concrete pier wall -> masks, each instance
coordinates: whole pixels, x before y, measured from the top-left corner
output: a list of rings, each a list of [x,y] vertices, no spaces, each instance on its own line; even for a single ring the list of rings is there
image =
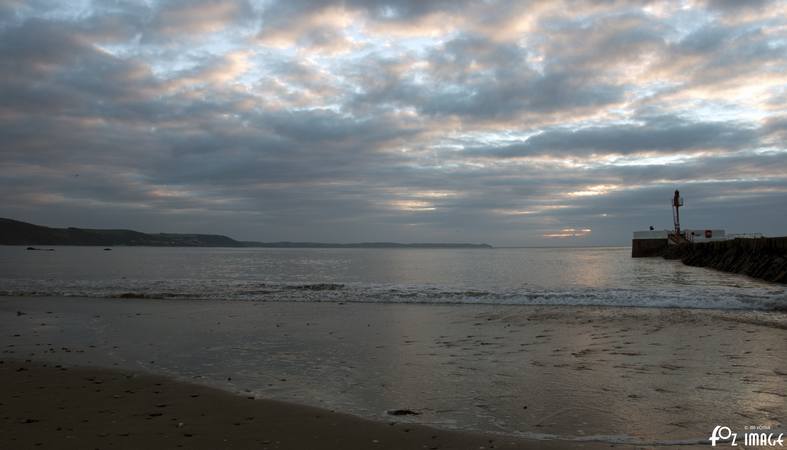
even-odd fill
[[[632,257],[650,257],[663,255],[666,250],[668,243],[667,239],[638,239],[636,238],[632,240]]]
[[[679,245],[668,246],[665,250],[663,256],[668,259],[679,259],[686,265],[708,267],[724,271],[743,274],[773,282],[787,283],[787,237],[775,237],[773,238],[738,238],[730,240],[701,243],[687,243]]]

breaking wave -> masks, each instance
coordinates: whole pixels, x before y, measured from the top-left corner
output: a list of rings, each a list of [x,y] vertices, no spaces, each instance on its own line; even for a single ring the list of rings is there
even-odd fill
[[[543,289],[528,286],[495,290],[470,288],[459,288],[435,285],[419,285],[315,282],[299,283],[185,279],[148,281],[127,279],[94,281],[68,280],[0,279],[0,296],[52,296],[132,299],[171,299],[313,302],[356,302],[389,303],[538,305],[570,305],[634,307],[769,310],[784,311],[787,306],[787,296],[782,288],[749,288],[745,290],[720,287],[713,289],[706,286],[653,289],[576,287],[556,289]]]

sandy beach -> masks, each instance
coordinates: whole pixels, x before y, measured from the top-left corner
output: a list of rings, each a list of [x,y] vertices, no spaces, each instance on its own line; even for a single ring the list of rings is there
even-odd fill
[[[331,411],[286,403],[239,396],[206,387],[148,375],[92,368],[71,368],[28,362],[4,361],[0,366],[0,381],[2,385],[0,447],[6,449],[41,448],[70,449],[174,449],[446,449],[558,449],[569,445],[574,448],[601,449],[611,445],[590,443],[530,441],[510,437],[446,431],[392,420],[388,423],[370,421]]]
[[[5,297],[0,300],[2,335],[2,448],[31,448],[39,442],[50,448],[139,448],[140,443],[149,448],[384,448],[541,448],[685,445],[703,444],[715,425],[741,426],[755,424],[781,429],[787,417],[787,331],[783,313],[634,308],[308,303],[221,302],[170,300]],[[391,415],[397,409],[410,410],[416,415]]]

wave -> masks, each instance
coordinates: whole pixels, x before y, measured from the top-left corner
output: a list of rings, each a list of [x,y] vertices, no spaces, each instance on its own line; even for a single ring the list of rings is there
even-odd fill
[[[51,296],[132,299],[172,299],[270,301],[408,303],[451,304],[551,305],[615,306],[670,308],[733,309],[772,311],[784,311],[787,307],[787,296],[784,289],[770,288],[754,288],[738,289],[729,287],[685,286],[658,289],[650,288],[600,288],[579,286],[567,288],[540,288],[528,286],[498,289],[428,285],[345,283],[318,281],[297,283],[287,282],[182,279],[178,280],[68,280],[0,279],[0,296]]]

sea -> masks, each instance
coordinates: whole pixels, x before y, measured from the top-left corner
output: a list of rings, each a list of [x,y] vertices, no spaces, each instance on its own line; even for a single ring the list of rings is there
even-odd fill
[[[714,426],[767,426],[782,431],[787,420],[787,356],[787,286],[657,258],[630,258],[630,248],[338,249],[55,247],[53,251],[30,251],[22,247],[0,247],[0,357],[46,361],[69,366],[102,367],[147,372],[207,385],[246,396],[306,404],[406,427],[408,423],[521,437],[676,447],[705,444]],[[395,410],[410,410],[413,415],[390,415]]]
[[[413,249],[303,249],[116,247],[109,250],[99,247],[52,247],[55,251],[31,251],[15,246],[0,246],[0,296],[64,296],[68,297],[237,300],[256,302],[296,301],[303,302],[450,303],[532,305],[586,305],[630,307],[768,310],[786,308],[787,290],[785,286],[657,258],[631,258],[628,247],[577,248]]]

